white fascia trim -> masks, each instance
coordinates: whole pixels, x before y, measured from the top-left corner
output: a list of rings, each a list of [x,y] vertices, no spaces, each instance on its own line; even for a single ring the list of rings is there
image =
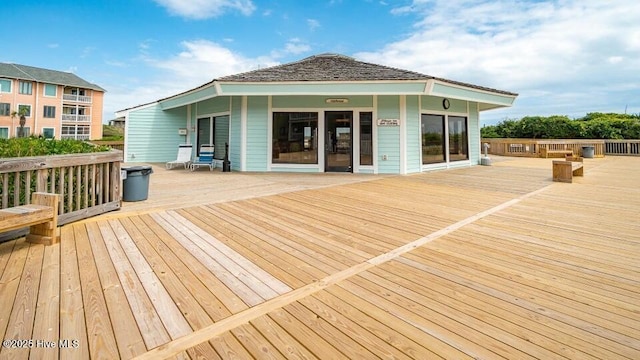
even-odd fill
[[[431,95],[435,84],[435,80],[433,79],[429,79],[426,83],[425,85],[424,94],[429,95]]]
[[[223,86],[226,85],[267,85],[271,86],[284,85],[321,85],[328,84],[332,85],[337,84],[393,84],[416,83],[425,83],[425,79],[421,80],[389,80],[367,81],[294,81],[272,82],[235,82],[231,81],[223,82],[215,82],[218,84]]]
[[[151,103],[128,109],[124,110],[116,111],[115,113],[116,117],[121,117],[123,116],[128,117],[128,114],[136,111],[146,109],[151,107],[156,106],[160,103],[156,102],[152,102],[154,103]]]
[[[469,91],[497,96],[503,97],[511,99],[511,105],[500,104],[492,102],[482,101],[480,102],[491,104],[495,104],[501,107],[510,107],[517,97],[517,95],[509,95],[497,92],[459,85],[441,81],[433,80],[433,84],[431,89],[429,95],[447,97],[451,95],[447,94],[441,94],[433,91],[433,87],[437,84],[450,87],[461,89]],[[463,97],[456,97],[456,99],[476,102],[479,100],[468,97],[461,96]]]
[[[193,100],[185,101],[178,103],[178,104],[166,107],[161,108],[164,110],[172,109],[178,107],[184,106],[189,104],[206,100],[212,98],[217,97],[220,95],[217,91],[216,82],[214,82],[204,86],[194,89],[187,91],[187,92],[176,95],[157,101],[161,106],[162,106],[162,103],[192,94],[196,92],[202,91],[212,87],[216,88],[216,93],[208,96],[203,96]]]

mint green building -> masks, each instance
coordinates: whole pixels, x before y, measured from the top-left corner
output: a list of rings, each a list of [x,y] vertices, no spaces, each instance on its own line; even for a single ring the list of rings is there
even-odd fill
[[[119,111],[116,116],[126,118],[125,162],[163,162],[175,160],[178,144],[193,143],[194,159],[201,144],[215,144],[215,158],[221,163],[228,142],[228,156],[233,171],[261,172],[337,172],[407,174],[437,169],[476,165],[481,158],[479,116],[482,111],[511,106],[518,94],[439,78],[418,73],[359,61],[349,57],[333,54],[322,54],[291,63],[219,78],[201,86],[151,103]]]

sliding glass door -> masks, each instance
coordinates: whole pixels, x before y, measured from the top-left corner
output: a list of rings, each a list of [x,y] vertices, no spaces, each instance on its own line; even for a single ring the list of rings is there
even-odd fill
[[[467,118],[460,116],[451,116],[427,114],[423,114],[421,118],[422,164],[424,165],[469,160],[468,130]]]

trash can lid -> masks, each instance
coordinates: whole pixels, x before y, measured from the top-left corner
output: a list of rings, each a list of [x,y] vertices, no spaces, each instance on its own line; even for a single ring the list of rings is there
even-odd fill
[[[133,166],[131,167],[122,167],[121,169],[126,171],[129,172],[140,171],[153,169],[152,168],[151,166]]]

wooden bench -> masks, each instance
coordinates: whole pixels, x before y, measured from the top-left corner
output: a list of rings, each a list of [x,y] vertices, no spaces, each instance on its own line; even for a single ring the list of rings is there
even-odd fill
[[[573,155],[573,151],[569,149],[551,150],[550,150],[546,148],[541,148],[540,151],[541,157],[546,158],[550,157],[548,156],[550,155],[557,154],[564,155],[560,157],[569,155]]]
[[[566,161],[556,160],[553,161],[552,169],[553,175],[553,181],[558,182],[563,182],[572,183],[573,176],[583,176],[584,165],[582,157],[567,156],[565,160]]]
[[[27,241],[34,243],[49,245],[59,242],[60,238],[57,226],[59,199],[59,195],[40,192],[32,193],[31,204],[2,209],[0,211],[0,232],[10,231],[26,227],[30,227],[29,232],[26,237]]]

